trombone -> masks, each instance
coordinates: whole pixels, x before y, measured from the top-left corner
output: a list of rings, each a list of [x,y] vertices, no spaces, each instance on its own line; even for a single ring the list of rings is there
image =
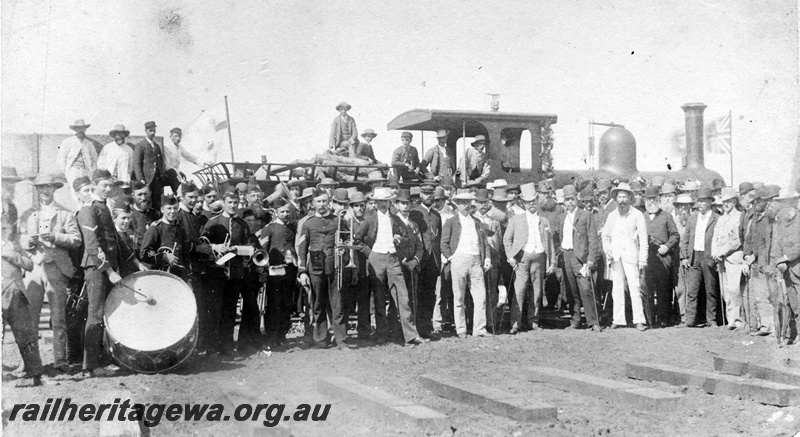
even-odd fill
[[[335,266],[337,277],[337,288],[341,289],[343,282],[344,269],[356,269],[359,267],[354,263],[355,258],[354,235],[353,231],[354,219],[352,215],[349,220],[349,229],[343,229],[343,223],[348,210],[342,210],[339,214],[339,219],[335,239],[337,243],[336,249],[350,249],[349,263],[342,268],[344,257],[344,252],[337,251],[335,259]]]

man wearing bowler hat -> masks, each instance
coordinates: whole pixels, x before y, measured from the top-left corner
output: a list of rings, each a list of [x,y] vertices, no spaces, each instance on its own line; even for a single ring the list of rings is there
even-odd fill
[[[54,192],[64,185],[51,174],[39,173],[33,183],[37,191],[38,205],[25,212],[20,219],[20,245],[27,250],[33,261],[33,270],[27,273],[25,277],[26,290],[24,294],[28,298],[32,319],[36,321],[34,328],[36,332],[45,293],[48,298],[53,336],[53,348],[54,368],[65,371],[67,364],[66,348],[67,344],[66,307],[69,282],[75,272],[69,251],[80,247],[81,235],[75,215],[54,201]]]
[[[437,145],[429,150],[425,155],[422,165],[423,168],[427,168],[427,177],[438,182],[445,176],[452,176],[455,172],[455,159],[448,153],[446,141],[447,143],[448,134],[446,130],[442,129],[437,131]]]
[[[401,135],[401,139],[402,145],[395,149],[392,156],[391,163],[400,178],[404,181],[419,179],[420,163],[418,152],[416,148],[411,145],[413,136],[410,132],[404,131]]]
[[[352,106],[345,102],[341,102],[336,106],[336,110],[340,113],[334,119],[332,123],[329,139],[329,153],[342,156],[356,157],[356,147],[359,143],[356,122],[348,113]]]
[[[718,326],[717,320],[719,297],[719,285],[716,265],[712,252],[712,244],[714,229],[717,223],[718,217],[711,209],[711,205],[714,199],[710,187],[700,187],[696,191],[695,207],[697,211],[688,218],[686,229],[686,238],[681,241],[681,265],[686,271],[687,290],[686,325],[690,327]],[[700,321],[702,316],[697,314],[698,310],[698,301],[701,283],[704,287],[706,296],[706,304],[705,325]]]
[[[69,186],[72,186],[74,180],[81,176],[91,177],[97,166],[98,157],[97,150],[94,145],[86,136],[86,131],[91,125],[84,122],[83,118],[75,121],[76,122],[68,127],[75,132],[75,135],[63,140],[59,147],[59,151],[56,160],[59,168],[64,172]]]
[[[133,160],[134,154],[133,147],[125,141],[130,134],[123,124],[118,124],[108,133],[114,140],[103,147],[99,155],[97,162],[97,167],[108,170],[116,180],[130,183],[133,170]]]
[[[590,282],[590,276],[599,257],[599,241],[594,220],[591,213],[578,207],[577,193],[574,185],[565,185],[563,191],[565,212],[558,217],[556,225],[560,230],[561,238],[560,242],[563,255],[563,276],[568,293],[568,300],[571,296],[572,302],[570,306],[571,316],[570,329],[579,328],[581,323],[580,308],[583,304],[587,326],[597,333],[601,330],[595,297]]]
[[[165,172],[163,152],[161,145],[157,142],[155,137],[156,131],[156,123],[152,121],[145,122],[145,139],[135,145],[134,152],[134,174],[137,181],[149,186],[152,198],[152,205],[154,209],[159,210],[161,198],[165,181]]]
[[[673,257],[676,253],[675,248],[679,246],[680,236],[676,225],[671,214],[662,209],[661,205],[659,188],[655,186],[648,186],[645,190],[643,197],[645,204],[645,217],[648,227],[648,261],[645,275],[647,288],[650,292],[648,305],[653,305],[653,298],[657,299],[657,307],[655,313],[656,321],[649,321],[663,327],[668,326],[672,302],[672,281],[670,273],[673,265]]]

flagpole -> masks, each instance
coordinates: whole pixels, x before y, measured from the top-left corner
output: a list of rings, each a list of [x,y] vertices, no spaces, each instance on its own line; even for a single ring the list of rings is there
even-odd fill
[[[732,110],[729,110],[729,119],[730,137],[729,135],[730,141],[730,174],[731,186],[734,186],[733,169],[733,140],[732,142],[733,137],[732,120],[733,122],[732,115]]]
[[[228,102],[227,95],[224,96],[225,104],[226,116],[228,127],[227,125],[228,131],[229,145],[231,153],[231,161],[235,163],[234,154],[232,140],[231,127],[231,123],[229,113]]]

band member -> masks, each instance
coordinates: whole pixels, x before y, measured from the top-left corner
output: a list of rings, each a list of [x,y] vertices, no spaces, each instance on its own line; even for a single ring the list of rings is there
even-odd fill
[[[303,180],[297,179],[293,179],[286,184],[289,191],[286,198],[288,202],[290,213],[290,215],[286,224],[296,225],[299,220],[307,214],[306,201],[309,197],[303,197],[303,192],[306,188],[306,184]]]
[[[113,180],[109,171],[100,169],[93,173],[93,193],[90,201],[84,204],[78,214],[77,220],[82,232],[84,251],[81,267],[84,268],[88,302],[88,315],[84,337],[84,359],[83,366],[84,376],[98,376],[104,372],[98,369],[101,365],[104,332],[103,323],[105,300],[112,286],[122,280],[119,271],[119,254],[116,229],[110,212],[106,204],[106,200],[111,191]]]
[[[423,338],[431,336],[435,330],[432,321],[434,314],[434,308],[436,304],[436,286],[439,275],[441,263],[441,248],[440,243],[442,222],[441,217],[433,208],[436,181],[425,181],[421,187],[420,194],[421,204],[413,208],[409,213],[409,217],[417,226],[421,234],[424,251],[421,258],[417,295],[418,299],[416,306],[416,321],[418,332]]]
[[[245,261],[242,256],[235,256],[221,265],[215,263],[207,270],[204,290],[207,294],[207,304],[205,343],[208,354],[217,352],[226,356],[234,356],[234,333],[237,303],[240,295],[243,301],[243,308],[255,309],[255,313],[243,311],[238,340],[239,351],[244,352],[247,348],[249,341],[258,337],[259,333],[247,332],[248,327],[258,326],[257,295],[249,292],[244,280],[245,272],[244,265]],[[248,224],[240,217],[236,216],[239,200],[239,192],[232,186],[223,194],[224,208],[222,213],[209,219],[201,231],[201,236],[207,238],[214,253],[220,258],[230,253],[236,255],[238,246],[253,245]]]
[[[356,122],[348,113],[352,106],[345,102],[341,102],[335,107],[339,114],[332,123],[329,139],[329,153],[342,156],[356,157],[356,147],[359,143]]]
[[[138,258],[138,254],[134,251],[131,239],[127,231],[129,227],[131,212],[131,208],[129,204],[123,203],[116,203],[112,210],[112,216],[117,233],[117,238],[119,250],[120,267],[119,272],[121,277],[124,278],[133,273],[147,270],[147,268]]]
[[[342,296],[336,276],[338,273],[336,267],[343,268],[343,261],[336,265],[336,236],[339,225],[339,218],[332,210],[327,192],[318,188],[314,194],[315,214],[303,225],[302,234],[299,240],[298,256],[299,266],[299,280],[304,287],[311,287],[313,295],[311,299],[312,324],[314,347],[319,348],[328,348],[328,325],[327,314],[331,313],[331,322],[337,347],[343,349],[355,347],[352,343],[347,342],[347,311],[343,307],[346,301]],[[346,202],[347,191],[342,192],[337,189],[337,202],[342,203]],[[347,284],[342,280],[342,285]]]
[[[162,195],[161,202],[161,208],[162,218],[154,222],[146,231],[140,251],[140,259],[150,264],[156,269],[166,270],[186,280],[189,273],[187,257],[192,248],[185,231],[177,222],[177,215],[179,207],[177,197],[170,195]]]
[[[259,239],[261,246],[267,253],[269,269],[267,269],[268,275],[266,282],[266,307],[264,315],[264,324],[268,342],[273,348],[282,346],[286,339],[286,335],[291,325],[290,321],[294,300],[293,300],[297,275],[296,255],[294,244],[296,234],[293,226],[288,223],[291,216],[291,205],[284,199],[278,199],[271,205],[275,211],[275,217],[273,222],[265,226],[260,232]]]
[[[200,221],[201,226],[203,225],[211,218],[222,212],[222,210],[211,206],[219,204],[221,207],[221,202],[218,202],[219,195],[218,189],[212,184],[207,184],[202,191],[202,196],[203,210],[201,214],[203,218]]]
[[[686,311],[687,325],[691,327],[718,326],[717,320],[719,297],[719,285],[714,258],[712,256],[712,240],[718,217],[711,209],[713,198],[710,187],[700,187],[697,191],[695,206],[697,210],[688,220],[686,232],[686,239],[681,242],[681,264],[687,271],[687,306]],[[698,299],[701,286],[701,281],[704,286],[706,298],[706,305],[705,324],[701,323],[698,314]]]
[[[712,256],[716,262],[724,304],[727,329],[732,330],[745,327],[745,321],[741,314],[743,299],[741,284],[743,264],[743,245],[740,239],[741,212],[737,209],[738,203],[738,196],[734,187],[724,187],[721,191],[720,200],[723,204],[723,213],[718,219],[714,231],[712,245]]]
[[[508,262],[514,270],[515,274],[514,288],[515,292],[511,307],[511,334],[514,335],[524,329],[539,330],[539,326],[545,275],[552,273],[556,268],[554,244],[550,225],[547,219],[539,216],[536,188],[534,182],[520,186],[520,197],[526,208],[526,213],[513,216],[509,222],[503,241]],[[522,315],[523,305],[527,305],[527,326],[523,325]],[[532,284],[533,294],[527,292],[529,283]]]
[[[419,179],[420,163],[419,156],[416,148],[411,145],[413,135],[407,131],[401,133],[401,139],[402,145],[394,150],[391,161],[391,164],[397,172],[398,177],[403,179],[404,181],[408,180]]]
[[[430,149],[425,155],[422,167],[428,169],[427,177],[437,182],[441,181],[444,176],[452,176],[455,172],[455,160],[449,156],[447,149],[447,141],[448,135],[447,131],[442,129],[437,131],[437,146]]]
[[[411,205],[411,197],[410,190],[406,189],[400,189],[395,200],[395,206],[398,211],[397,217],[401,219],[403,223],[408,229],[410,238],[412,237],[413,243],[409,245],[409,252],[402,254],[404,260],[401,264],[406,284],[406,287],[410,294],[409,300],[413,315],[419,332],[419,274],[421,269],[420,262],[424,252],[422,238],[419,228],[415,222],[411,220],[409,216]],[[397,307],[392,300],[387,315],[389,321],[390,331],[394,334],[401,332],[403,328],[398,324]]]
[[[27,377],[33,378],[33,385],[38,386],[42,384],[41,378],[42,366],[35,326],[38,321],[33,319],[24,290],[22,275],[22,270],[32,271],[34,266],[32,261],[18,244],[11,219],[4,208],[0,219],[2,224],[2,313],[3,325],[9,323],[20,352]]]
[[[134,152],[134,173],[136,180],[149,187],[152,195],[153,208],[157,209],[161,208],[159,204],[164,185],[166,183],[165,174],[164,159],[161,145],[157,142],[155,137],[156,131],[156,124],[152,121],[145,122],[145,139],[135,145]]]
[[[657,303],[655,314],[656,320],[650,323],[657,323],[662,328],[668,326],[672,304],[672,283],[670,275],[670,270],[673,263],[672,257],[675,252],[675,247],[679,246],[680,235],[671,214],[661,208],[659,188],[654,186],[646,187],[643,197],[646,210],[645,214],[648,230],[648,262],[645,271],[646,285],[651,294],[647,304],[653,306],[653,297]]]
[[[563,191],[565,212],[560,216],[556,226],[560,229],[561,239],[560,243],[563,255],[563,275],[565,284],[572,301],[570,307],[571,315],[570,329],[580,328],[581,319],[580,310],[583,305],[587,326],[595,332],[601,331],[595,295],[591,286],[591,275],[599,255],[599,241],[594,220],[591,213],[578,207],[577,194],[574,185],[565,185]]]
[[[370,287],[367,269],[367,259],[363,252],[355,251],[355,262],[358,268],[352,276],[351,286],[352,290],[356,297],[357,319],[357,333],[359,339],[365,339],[369,338],[372,332],[371,321],[371,301],[373,294]],[[349,196],[353,227],[352,231],[356,234],[366,218],[366,198],[364,194],[360,192],[356,192]]]
[[[75,272],[69,251],[80,248],[81,236],[77,222],[73,214],[54,201],[54,192],[64,185],[56,180],[53,175],[40,173],[33,183],[37,193],[39,204],[22,215],[19,225],[20,237],[20,244],[27,249],[33,262],[33,270],[26,274],[26,295],[34,324],[34,332],[38,339],[38,324],[45,294],[47,294],[51,325],[53,333],[53,351],[54,367],[59,370],[66,370],[68,364],[66,354],[67,341],[66,320],[66,307],[69,283]]]
[[[385,343],[388,330],[385,302],[385,297],[388,290],[398,310],[404,338],[407,344],[418,345],[429,340],[419,337],[414,318],[409,305],[409,296],[401,265],[403,261],[413,263],[413,257],[407,256],[413,252],[413,238],[401,219],[390,212],[390,204],[394,198],[389,187],[375,188],[372,198],[377,202],[378,211],[363,222],[356,233],[355,241],[363,245],[362,250],[367,257],[370,282],[374,295],[376,327],[376,343],[381,344]]]
[[[144,235],[148,227],[154,222],[159,219],[159,212],[152,208],[152,194],[149,187],[136,180],[132,185],[134,202],[131,209],[131,216],[130,225],[134,247],[138,255],[141,248]]]

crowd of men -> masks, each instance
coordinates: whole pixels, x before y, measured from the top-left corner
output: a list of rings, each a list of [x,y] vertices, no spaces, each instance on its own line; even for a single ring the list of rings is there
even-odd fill
[[[309,347],[349,349],[393,341],[417,346],[450,334],[462,339],[542,330],[546,310],[558,309],[570,314],[569,328],[598,332],[634,325],[641,332],[653,327],[719,327],[756,336],[774,335],[779,343],[796,341],[800,271],[800,220],[797,216],[797,194],[757,182],[741,182],[737,188],[658,178],[631,181],[587,180],[556,188],[552,179],[512,186],[502,179],[487,181],[481,166],[461,181],[453,179],[453,167],[445,153],[410,166],[400,160],[388,175],[372,171],[361,186],[341,187],[333,178],[319,181],[293,179],[266,194],[255,177],[220,192],[217,186],[178,181],[172,194],[163,194],[164,183],[180,173],[155,138],[155,123],[146,123],[147,138],[134,148],[133,168],[115,165],[116,170],[92,165],[92,149],[82,145],[86,125],[81,121],[73,126],[77,134],[62,144],[66,178],[81,207],[72,212],[54,202],[54,193],[65,185],[53,175],[39,174],[34,181],[39,203],[20,217],[6,195],[3,202],[3,317],[13,330],[23,358],[25,372],[39,383],[42,370],[36,330],[45,293],[50,306],[55,371],[68,371],[79,364],[86,377],[107,374],[110,358],[103,346],[103,302],[115,284],[134,272],[165,268],[189,284],[196,298],[200,331],[196,354],[209,359],[250,354],[268,347],[278,351],[285,347],[293,313],[303,315],[305,340]],[[354,121],[349,131],[332,138],[332,154],[356,135]],[[3,168],[4,194],[22,179]],[[416,157],[409,132],[402,132],[403,150]],[[256,249],[265,251],[266,265],[254,263]],[[242,301],[238,337],[234,336],[238,302]],[[356,336],[348,334],[348,321],[356,314]],[[123,141],[127,133],[122,126],[114,129]],[[448,132],[439,132],[442,150]],[[265,308],[259,306],[259,293],[264,293]]]

